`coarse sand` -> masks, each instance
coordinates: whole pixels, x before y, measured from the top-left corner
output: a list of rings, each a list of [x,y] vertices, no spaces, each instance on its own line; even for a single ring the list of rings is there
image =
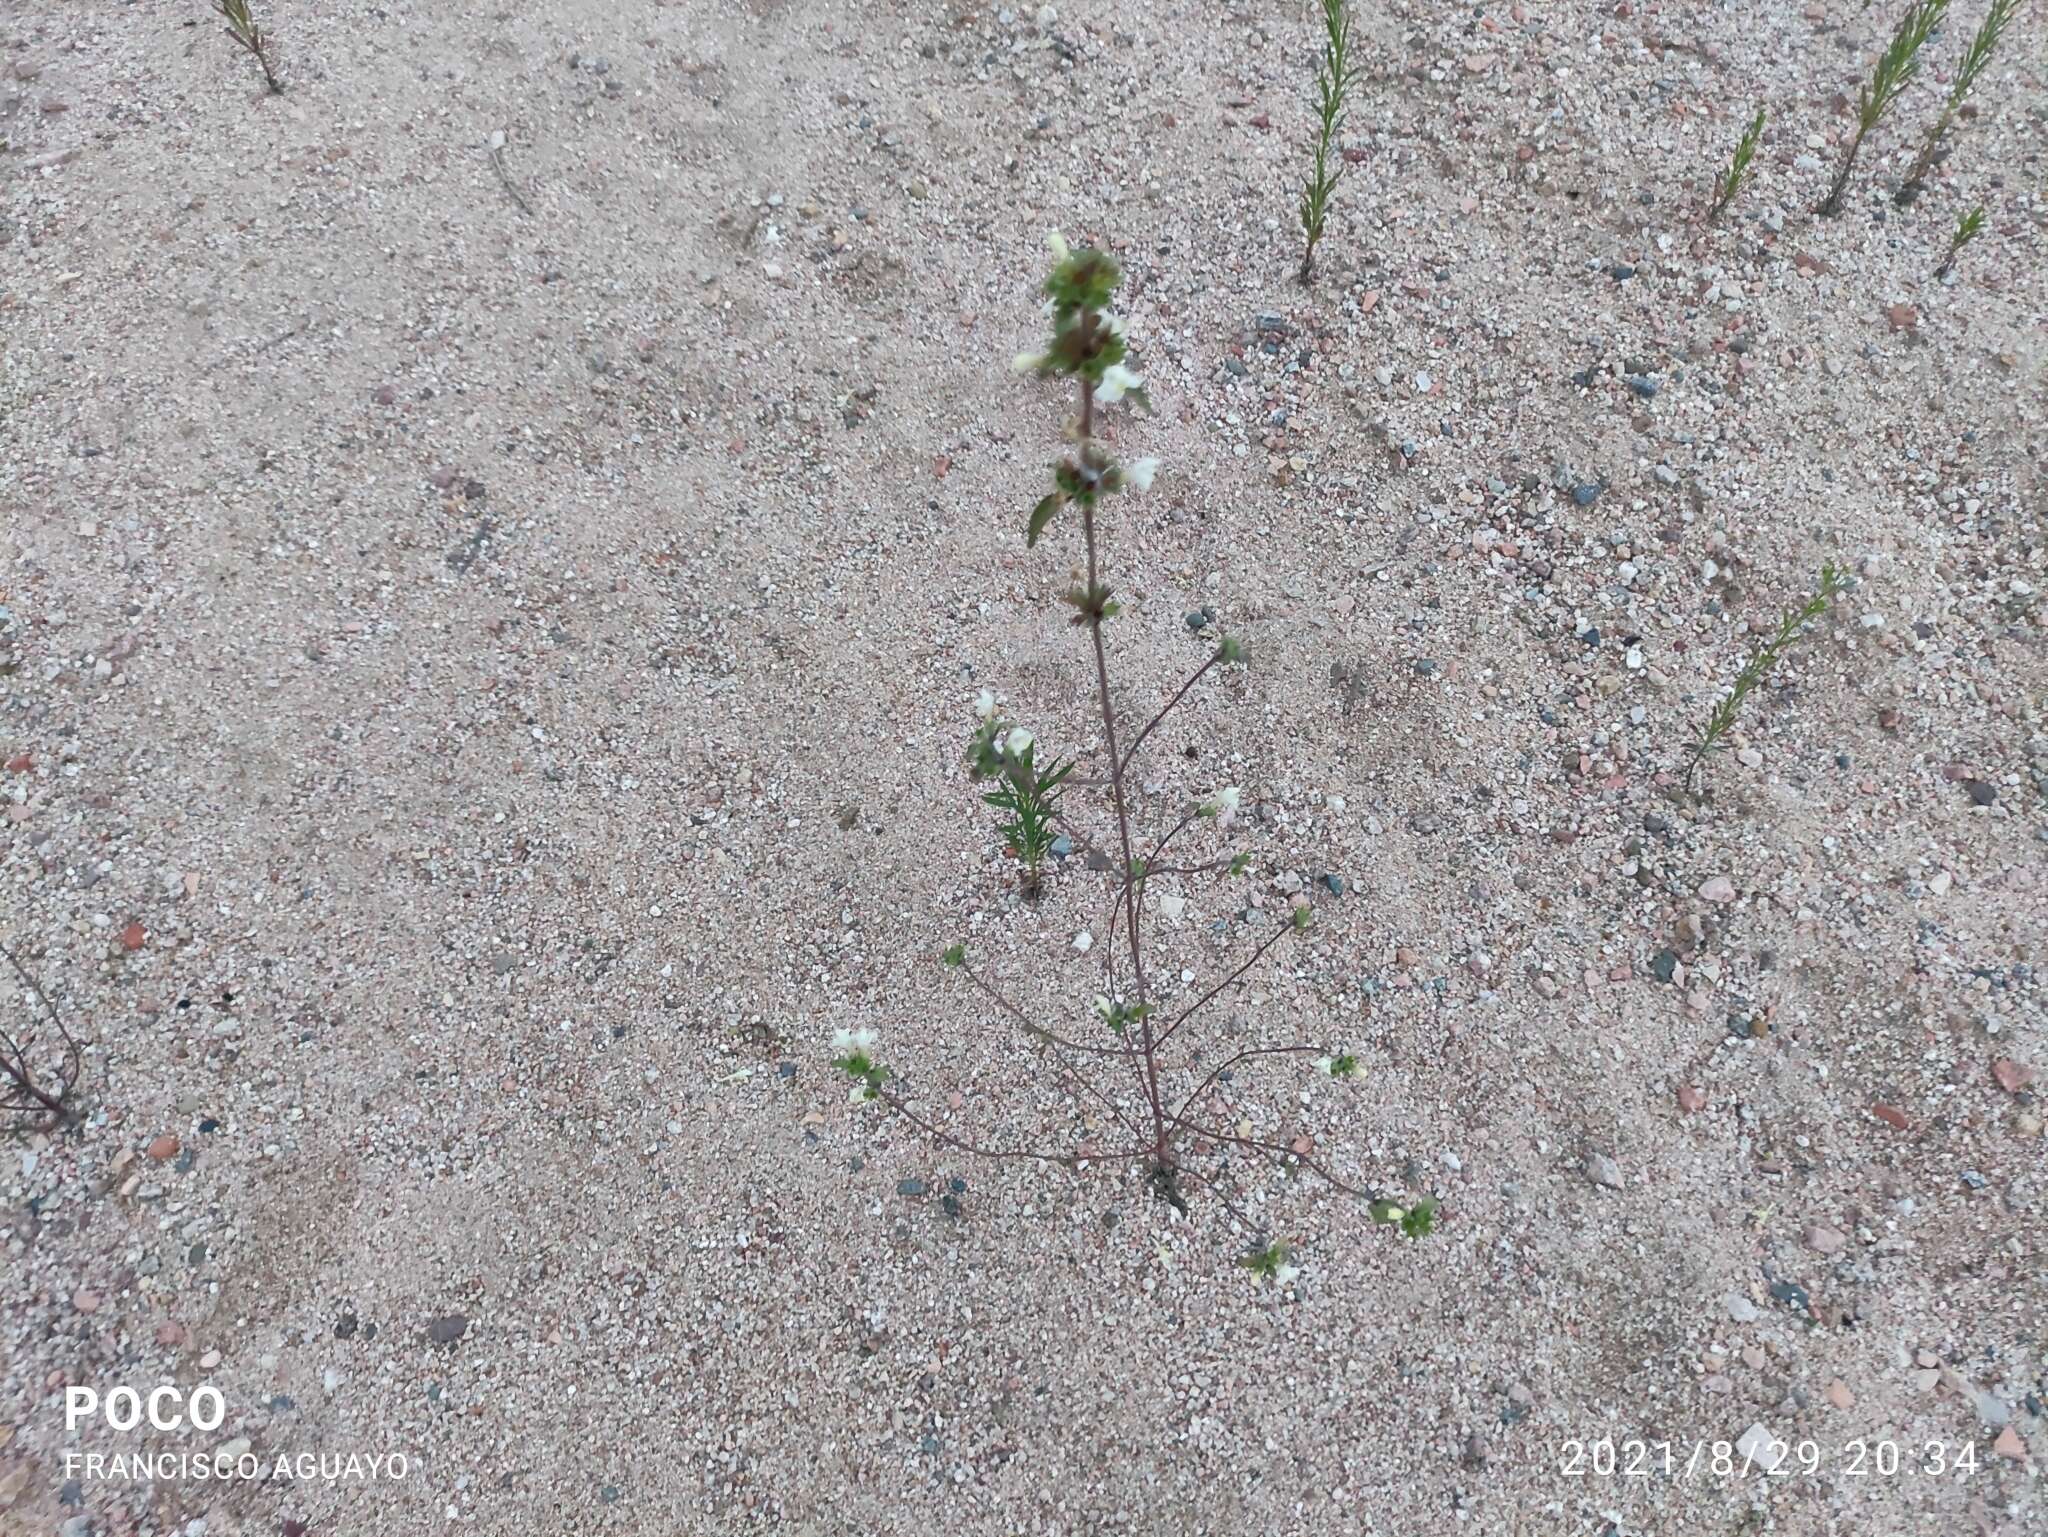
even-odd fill
[[[83,1048],[74,1123],[0,1145],[0,1535],[700,1534],[1971,1534],[2048,1531],[2048,1153],[2042,1139],[2048,851],[2043,465],[2048,462],[2048,7],[2024,9],[1916,203],[1890,200],[1984,7],[1961,0],[1832,220],[1813,216],[1900,0],[1358,5],[1359,79],[1316,285],[1294,281],[1319,17],[1308,3],[792,4],[785,0],[254,2],[286,91],[274,97],[201,0],[25,0],[0,11],[0,930]],[[962,759],[981,689],[1078,769],[1071,825],[1107,840],[1092,655],[1060,599],[1082,554],[1071,522],[1024,546],[1071,401],[1008,365],[1039,342],[1051,231],[1116,253],[1133,357],[1157,411],[1108,417],[1113,452],[1163,466],[1103,513],[1113,707],[1128,734],[1229,634],[1248,662],[1205,675],[1133,764],[1134,815],[1149,839],[1223,784],[1242,787],[1239,826],[1190,830],[1190,855],[1253,851],[1250,871],[1148,882],[1141,930],[1163,1010],[1198,999],[1307,898],[1315,915],[1175,1042],[1168,1082],[1185,1095],[1232,1052],[1300,1040],[1357,1055],[1357,1081],[1262,1057],[1199,1092],[1185,1215],[1100,1151],[1140,1099],[1113,1057],[1086,1094],[940,954],[953,943],[1035,1023],[1099,1034],[1108,879],[1072,844],[1029,902]],[[1762,684],[1689,791],[1685,760],[1708,710],[1828,563],[1851,584]],[[905,1102],[950,1137],[1067,1162],[979,1158],[848,1092],[830,1038],[869,1028]],[[1356,1189],[1442,1203],[1429,1237],[1375,1225],[1361,1201],[1224,1136],[1301,1146]],[[62,1042],[32,991],[0,969],[0,1020],[46,1074]],[[1753,184],[1710,226],[1712,183],[1758,104],[1770,114]],[[1288,1246],[1284,1283],[1238,1263],[1254,1237]],[[1950,229],[1979,205],[1985,232],[1936,277]]]

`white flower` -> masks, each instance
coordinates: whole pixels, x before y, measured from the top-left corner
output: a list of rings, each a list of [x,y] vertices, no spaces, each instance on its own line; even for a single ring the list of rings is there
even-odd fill
[[[1215,817],[1220,828],[1226,828],[1232,825],[1240,809],[1241,795],[1237,786],[1227,786],[1219,791],[1215,799],[1202,808],[1204,814]]]
[[[1033,372],[1043,367],[1046,360],[1043,353],[1020,352],[1012,359],[1012,371],[1020,374]]]
[[[993,690],[985,688],[980,691],[976,702],[975,713],[979,718],[986,721],[993,718],[996,702]]]
[[[877,1042],[877,1034],[873,1029],[864,1027],[855,1029],[839,1029],[835,1031],[832,1040],[832,1048],[836,1054],[842,1057],[868,1053]]]
[[[1070,247],[1060,231],[1054,230],[1049,233],[1047,244],[1057,259],[1063,261],[1070,256]]]
[[[1020,758],[1031,749],[1035,738],[1029,730],[1021,726],[1011,728],[1004,740],[1004,756],[1014,759]]]
[[[1150,490],[1159,465],[1159,459],[1146,456],[1124,467],[1123,474],[1124,483],[1129,487],[1141,492]]]
[[[868,1102],[876,1097],[871,1087],[864,1082],[855,1085],[849,1092],[849,1102],[856,1104]]]
[[[1329,1056],[1324,1056],[1317,1059],[1315,1065],[1318,1071],[1327,1076],[1335,1077],[1334,1064],[1335,1059]]]
[[[1106,369],[1096,391],[1097,399],[1106,404],[1118,403],[1129,389],[1141,387],[1143,382],[1142,377],[1135,374],[1120,364],[1113,364]]]
[[[1276,1286],[1288,1286],[1302,1273],[1302,1267],[1292,1264],[1282,1263],[1273,1273],[1273,1280]]]

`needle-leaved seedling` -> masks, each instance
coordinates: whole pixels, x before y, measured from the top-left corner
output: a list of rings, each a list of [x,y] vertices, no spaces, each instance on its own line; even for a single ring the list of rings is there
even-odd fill
[[[1961,215],[1951,235],[1942,261],[1937,269],[1936,277],[1945,279],[1949,274],[1959,253],[1981,234],[1985,221],[1985,211],[1980,205]]]
[[[1834,182],[1816,211],[1825,217],[1839,213],[1858,153],[1866,137],[1885,120],[1918,71],[1922,49],[1945,18],[1950,0],[1912,0],[1873,70],[1871,78],[1859,87],[1855,124],[1840,161]]]
[[[1776,631],[1762,643],[1742,669],[1729,693],[1716,705],[1692,750],[1685,777],[1690,788],[1703,762],[1714,752],[1725,750],[1745,700],[1773,672],[1787,651],[1805,635],[1808,625],[1825,614],[1836,596],[1846,589],[1847,581],[1833,564],[1822,565],[1817,590],[1800,605],[1784,614]]]
[[[1928,129],[1913,163],[1894,197],[1900,206],[1909,202],[1924,189],[1925,179],[1935,165],[1943,141],[1966,100],[1989,65],[2002,36],[2021,8],[2025,0],[1993,0],[1967,48],[1942,109]]]
[[[1352,59],[1352,23],[1346,0],[1321,0],[1326,37],[1316,76],[1317,133],[1310,172],[1302,187],[1298,213],[1304,236],[1304,252],[1298,278],[1305,284],[1314,278],[1316,249],[1324,234],[1331,200],[1342,176],[1341,126],[1349,92],[1363,71]]]
[[[282,94],[284,88],[271,63],[269,41],[253,17],[248,0],[209,0],[213,8],[225,21],[228,35],[241,47],[253,56],[261,69],[271,94]]]
[[[1759,106],[1739,140],[1728,168],[1716,179],[1714,200],[1707,215],[1709,222],[1718,221],[1752,176],[1753,163],[1765,126],[1766,118],[1765,109]]]

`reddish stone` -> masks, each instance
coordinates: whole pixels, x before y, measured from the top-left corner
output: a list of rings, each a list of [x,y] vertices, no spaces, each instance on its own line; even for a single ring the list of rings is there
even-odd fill
[[[1705,1106],[1706,1095],[1699,1088],[1689,1085],[1684,1085],[1677,1090],[1677,1101],[1682,1111],[1689,1114],[1697,1112]]]
[[[1998,1058],[1992,1065],[1993,1074],[2000,1087],[2009,1093],[2017,1094],[2033,1081],[2035,1074],[2032,1069],[2010,1058]]]
[[[141,949],[146,942],[147,932],[140,922],[132,922],[120,932],[119,939],[123,948],[131,952]]]
[[[1901,1131],[1908,1129],[1908,1120],[1902,1111],[1888,1105],[1878,1104],[1871,1107],[1873,1114],[1881,1120]]]
[[[181,1146],[180,1140],[176,1135],[164,1134],[155,1138],[147,1145],[146,1152],[148,1157],[159,1162],[167,1161],[177,1155]]]

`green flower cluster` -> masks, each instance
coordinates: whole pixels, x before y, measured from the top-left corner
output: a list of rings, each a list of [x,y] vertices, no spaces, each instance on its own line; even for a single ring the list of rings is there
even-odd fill
[[[1055,514],[1070,504],[1092,509],[1103,495],[1150,488],[1159,463],[1150,457],[1120,465],[1094,441],[1089,430],[1092,407],[1128,401],[1148,411],[1152,408],[1141,377],[1127,368],[1128,345],[1123,322],[1106,309],[1122,277],[1112,256],[1093,248],[1074,251],[1057,232],[1049,240],[1057,262],[1044,285],[1054,332],[1044,352],[1019,354],[1014,365],[1018,371],[1081,379],[1090,409],[1084,411],[1076,451],[1053,468],[1054,490],[1036,504],[1027,527],[1027,545],[1034,545]]]

